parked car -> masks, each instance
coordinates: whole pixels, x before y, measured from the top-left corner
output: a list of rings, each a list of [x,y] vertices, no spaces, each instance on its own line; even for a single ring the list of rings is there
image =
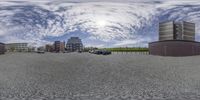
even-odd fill
[[[110,55],[111,53],[111,51],[105,50],[95,50],[94,49],[93,54],[102,55]]]
[[[96,50],[92,53],[99,55],[103,54],[102,53],[102,51],[100,50]]]
[[[112,54],[111,51],[103,50],[102,53],[102,55],[108,55]]]

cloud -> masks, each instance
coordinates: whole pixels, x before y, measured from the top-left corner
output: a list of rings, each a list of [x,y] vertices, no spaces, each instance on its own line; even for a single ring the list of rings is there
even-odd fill
[[[126,45],[134,46],[138,44],[142,46],[147,46],[147,42],[155,41],[155,36],[156,38],[158,32],[157,25],[158,21],[174,20],[178,21],[183,20],[188,21],[195,22],[197,27],[196,30],[198,34],[197,37],[199,37],[200,25],[200,5],[199,0],[179,0],[175,1],[171,0],[122,0],[104,0],[100,2],[97,0],[58,0],[36,0],[32,1],[26,0],[1,0],[0,5],[0,38],[2,42],[9,42],[11,38],[16,40],[16,42],[23,40],[36,43],[41,42],[43,43],[52,41],[44,38],[51,37],[74,36],[71,34],[77,31],[82,31],[76,34],[81,36],[84,35],[83,41],[87,41],[88,45],[93,44],[101,46],[108,46],[105,44],[109,43],[113,46],[128,46]],[[100,41],[102,42],[92,43],[96,41]]]

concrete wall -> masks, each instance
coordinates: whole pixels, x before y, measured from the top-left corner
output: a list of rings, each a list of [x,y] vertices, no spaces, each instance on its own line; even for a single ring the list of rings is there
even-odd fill
[[[200,42],[189,41],[179,40],[169,40],[167,41],[161,41],[149,43],[149,53],[152,55],[169,56],[187,56],[200,55]]]

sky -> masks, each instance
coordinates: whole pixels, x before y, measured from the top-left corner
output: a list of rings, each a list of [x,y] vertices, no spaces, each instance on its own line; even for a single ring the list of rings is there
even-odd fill
[[[33,46],[41,46],[46,44],[50,44],[58,40],[67,42],[67,39],[74,36],[81,38],[85,46],[89,47],[93,46],[94,47],[147,47],[149,42],[158,41],[158,26],[159,22],[168,21],[187,21],[192,22],[196,24],[196,40],[200,42],[200,0],[0,0],[0,42],[8,43],[21,42],[26,42]]]

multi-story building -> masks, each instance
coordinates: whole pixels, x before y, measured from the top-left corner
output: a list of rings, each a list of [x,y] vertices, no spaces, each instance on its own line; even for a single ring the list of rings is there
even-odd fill
[[[6,44],[6,48],[8,52],[28,52],[28,43],[8,43],[10,44]]]
[[[73,52],[76,51],[83,51],[83,45],[81,39],[78,38],[80,37],[70,37],[72,38],[68,39],[66,46],[67,51]]]
[[[176,22],[173,21],[169,22],[164,22],[159,24],[159,39],[160,41],[167,40],[185,40],[194,41],[195,39],[195,24],[193,23],[182,21],[184,22]]]
[[[4,54],[6,50],[5,49],[5,44],[4,43],[0,43],[0,54]]]
[[[28,52],[35,52],[36,51],[36,47],[28,47]]]
[[[45,51],[48,52],[53,52],[54,50],[54,46],[49,44],[48,43],[45,47]]]
[[[159,30],[159,41],[154,42],[150,43],[149,44],[149,53],[153,55],[170,56],[187,56],[200,55],[200,42],[196,42],[195,39],[195,25],[194,23],[186,22],[178,22],[170,21],[172,22],[168,22],[160,23]]]
[[[54,51],[57,52],[64,52],[65,50],[65,42],[57,41],[55,41],[54,44]]]
[[[182,22],[182,36],[181,36],[183,40],[190,40],[195,41],[195,24],[194,23],[186,22]]]

